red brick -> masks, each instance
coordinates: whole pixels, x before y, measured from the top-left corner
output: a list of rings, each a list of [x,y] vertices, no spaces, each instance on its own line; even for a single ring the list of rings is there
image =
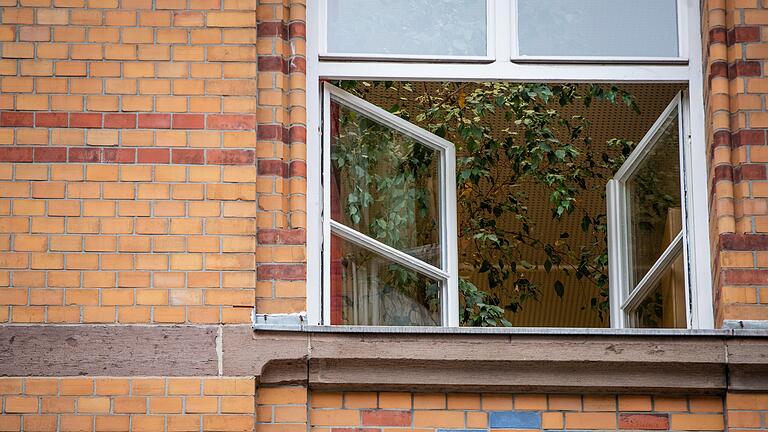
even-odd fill
[[[738,147],[748,145],[765,145],[766,141],[765,136],[765,130],[759,129],[744,129],[737,132],[731,133],[731,141],[730,145],[734,147]]]
[[[382,410],[364,410],[362,413],[362,426],[410,426],[412,421],[412,415],[410,411]]]
[[[134,163],[136,158],[136,149],[110,149],[104,149],[103,158],[103,162],[108,163],[108,162],[127,163]]]
[[[768,250],[768,234],[740,234],[726,233],[719,236],[720,247],[722,250],[737,251]]]
[[[258,280],[306,280],[306,266],[302,264],[267,264],[258,266],[257,275]]]
[[[738,166],[734,167],[734,181],[738,183],[744,180],[766,180],[766,169],[765,165],[751,164],[745,164]]]
[[[204,115],[200,114],[174,114],[172,120],[172,129],[203,129],[205,126],[205,120]]]
[[[289,166],[289,177],[301,177],[306,178],[307,174],[306,169],[306,162],[302,161],[292,161]]]
[[[203,164],[205,157],[204,150],[200,149],[173,149],[172,154],[172,162],[175,164]]]
[[[262,22],[257,24],[257,37],[279,37],[283,39],[287,39],[289,31],[286,25],[281,21],[274,21],[270,22]]]
[[[102,115],[98,113],[70,113],[70,127],[77,128],[100,128],[102,125]]]
[[[257,233],[258,243],[263,244],[299,245],[305,243],[306,239],[306,235],[305,230],[301,229],[259,229]]]
[[[257,166],[259,175],[274,175],[282,177],[286,175],[287,170],[286,165],[283,161],[279,160],[259,160]]]
[[[669,427],[669,417],[665,414],[638,414],[620,413],[619,418],[619,429],[646,430],[667,430]]]
[[[728,78],[729,71],[727,62],[723,61],[716,61],[711,64],[710,68],[710,72],[709,79],[711,80],[718,77]]]
[[[730,30],[727,35],[727,42],[729,46],[736,43],[753,42],[760,42],[760,28],[757,26],[739,26],[741,27],[736,27]]]
[[[711,44],[718,43],[727,43],[727,34],[726,29],[719,27],[710,30],[709,35],[709,40]]]
[[[299,72],[300,73],[306,73],[306,59],[303,57],[292,57],[289,62],[289,73]]]
[[[306,38],[306,26],[304,22],[294,22],[289,25],[289,38]]]
[[[765,284],[768,279],[768,270],[753,270],[730,269],[722,271],[722,283],[728,285],[728,284],[739,285],[756,285]]]
[[[101,156],[100,158],[101,150],[98,148],[69,148],[69,162],[77,162],[96,163],[100,162]]]
[[[208,164],[236,165],[251,164],[255,163],[255,154],[253,150],[224,150],[212,149],[206,151],[206,160]]]
[[[727,147],[731,147],[731,134],[727,131],[718,131],[713,134],[714,142],[713,146],[717,147],[722,146]]]
[[[30,112],[10,112],[6,111],[0,113],[0,126],[5,127],[32,127],[34,123],[33,118],[34,114]]]
[[[104,128],[136,128],[136,114],[105,114],[104,119]]]
[[[256,126],[256,120],[254,115],[208,115],[207,120],[207,129],[239,130],[253,130]]]
[[[34,149],[34,162],[67,162],[67,147],[54,147],[50,148],[38,147]]]
[[[0,148],[0,161],[7,162],[33,162],[33,148],[29,147],[7,147],[5,148]]]
[[[68,113],[37,113],[35,119],[35,123],[37,127],[68,127]]]
[[[165,164],[169,163],[170,159],[170,153],[169,149],[138,149],[137,156],[137,163],[160,163]]]
[[[138,128],[155,129],[166,129],[170,128],[171,124],[171,118],[170,114],[138,114]]]
[[[282,141],[285,134],[284,128],[280,125],[259,125],[257,129],[257,135],[258,139],[263,140],[267,140]]]
[[[714,176],[712,180],[713,184],[718,182],[722,180],[733,181],[733,167],[730,165],[720,165],[715,168]]]
[[[306,128],[303,126],[292,126],[289,130],[289,138],[290,142],[298,142],[302,143],[306,142]]]
[[[754,61],[737,61],[729,65],[729,76],[731,79],[739,77],[748,76],[761,76],[761,66],[760,62]]]
[[[288,69],[287,65],[281,56],[259,56],[258,61],[258,70],[261,72],[280,72],[287,73]]]

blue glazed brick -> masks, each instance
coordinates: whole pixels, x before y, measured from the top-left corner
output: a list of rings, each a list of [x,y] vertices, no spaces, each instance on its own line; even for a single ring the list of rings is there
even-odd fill
[[[489,413],[489,423],[491,428],[527,429],[539,429],[541,425],[541,416],[539,412],[535,411],[494,411]]]
[[[487,432],[487,430],[485,429],[438,429],[437,432]]]

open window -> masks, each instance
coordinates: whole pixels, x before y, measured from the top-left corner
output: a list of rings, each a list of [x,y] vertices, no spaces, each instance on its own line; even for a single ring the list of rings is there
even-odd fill
[[[325,208],[331,212],[324,215],[325,272],[326,322],[333,324],[357,325],[424,326],[456,325],[457,307],[456,214],[455,210],[456,192],[454,145],[374,105],[327,83],[324,87],[323,123],[323,175]]]
[[[622,138],[639,143],[617,173],[617,164],[590,184],[583,197],[592,208],[601,208],[603,218],[591,223],[604,229],[598,244],[610,257],[599,261],[609,282],[577,296],[559,294],[563,285],[582,286],[578,277],[532,253],[514,261],[526,268],[516,279],[554,288],[546,291],[541,301],[515,312],[511,325],[525,327],[673,327],[710,328],[714,326],[711,284],[706,157],[701,49],[699,2],[687,0],[592,0],[577,2],[570,0],[320,0],[307,3],[307,323],[325,325],[471,325],[463,317],[466,281],[474,281],[477,289],[490,292],[499,284],[483,282],[464,257],[474,249],[467,247],[461,211],[461,180],[456,177],[467,151],[456,136],[445,135],[446,141],[426,131],[442,133],[415,119],[384,110],[392,106],[346,87],[351,82],[488,83],[566,83],[584,85],[613,83],[647,99],[650,107],[639,117],[597,113],[595,141],[607,144],[603,138]],[[528,207],[532,218],[550,214],[546,197]],[[564,232],[553,224],[539,236],[553,245]],[[599,295],[600,319],[583,312]],[[581,228],[581,218],[565,228],[571,234]],[[499,132],[508,127],[500,122],[493,130]],[[664,111],[673,94],[683,91]],[[579,235],[570,235],[574,244],[583,240]],[[327,84],[338,81],[346,91]],[[511,304],[503,298],[493,305]]]
[[[633,151],[607,186],[609,245],[609,269],[611,285],[612,319],[615,327],[685,328],[689,322],[688,255],[685,240],[687,236],[686,217],[686,178],[684,174],[686,146],[688,137],[686,115],[682,94],[678,94]]]

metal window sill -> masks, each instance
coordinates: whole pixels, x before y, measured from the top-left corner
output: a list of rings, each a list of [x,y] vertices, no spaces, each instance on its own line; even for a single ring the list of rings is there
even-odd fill
[[[403,326],[359,326],[337,325],[306,325],[306,316],[296,314],[280,314],[272,315],[254,314],[252,327],[254,331],[298,332],[307,333],[352,334],[382,334],[487,335],[520,335],[575,336],[626,336],[671,337],[689,336],[694,337],[718,337],[741,336],[768,337],[768,322],[756,321],[726,321],[723,329],[644,329],[628,328],[624,329],[602,328],[560,328],[538,327],[425,327]]]

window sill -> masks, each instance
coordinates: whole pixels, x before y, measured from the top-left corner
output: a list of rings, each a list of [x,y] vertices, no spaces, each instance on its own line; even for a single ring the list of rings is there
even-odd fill
[[[426,327],[388,326],[307,325],[305,315],[290,314],[280,315],[268,315],[254,314],[252,327],[254,331],[267,331],[340,334],[376,334],[459,335],[531,335],[554,336],[625,336],[670,337],[688,336],[693,337],[724,337],[741,336],[768,337],[768,322],[754,321],[727,321],[722,329],[644,329],[628,328],[624,329],[602,328],[558,328],[536,327]]]

